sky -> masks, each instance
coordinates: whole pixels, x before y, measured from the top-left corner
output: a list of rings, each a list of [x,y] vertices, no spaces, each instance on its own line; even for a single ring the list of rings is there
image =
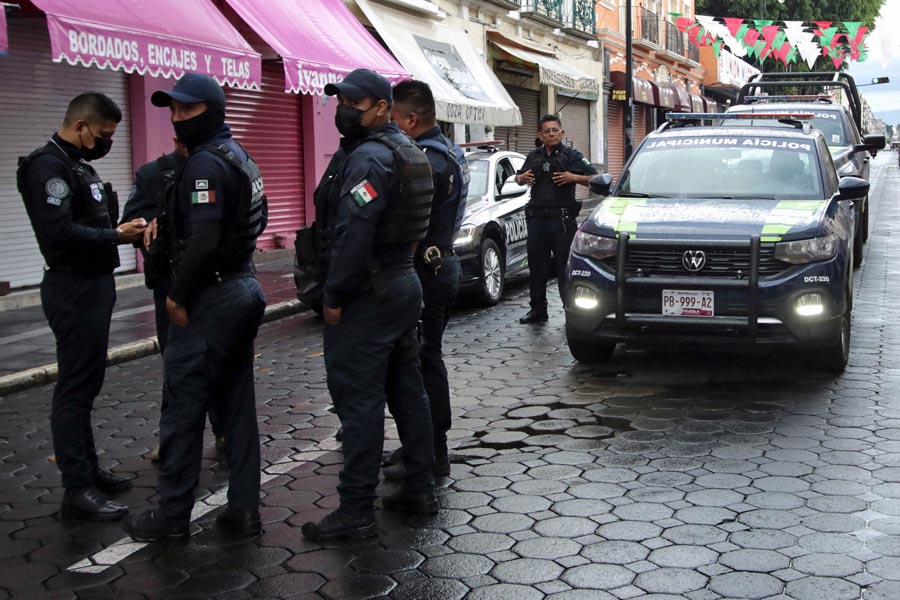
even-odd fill
[[[854,78],[857,85],[870,82],[873,77],[889,76],[891,83],[862,87],[859,91],[867,101],[877,117],[886,119],[888,123],[896,125],[900,120],[900,0],[887,0],[882,7],[880,16],[876,21],[876,26],[867,39],[867,46],[869,50],[868,60],[860,63],[852,62],[848,71]]]

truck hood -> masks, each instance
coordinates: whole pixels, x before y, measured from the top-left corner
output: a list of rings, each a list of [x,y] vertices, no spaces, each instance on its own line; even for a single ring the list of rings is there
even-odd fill
[[[639,239],[734,240],[747,240],[750,236],[759,235],[763,243],[815,237],[818,233],[828,201],[822,200],[719,199],[663,198],[631,198],[609,197],[598,206],[584,226],[587,232],[610,237],[622,232]]]

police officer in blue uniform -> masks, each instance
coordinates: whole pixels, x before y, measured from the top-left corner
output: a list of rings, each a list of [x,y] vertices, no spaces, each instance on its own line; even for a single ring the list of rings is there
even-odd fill
[[[598,173],[578,150],[561,143],[565,136],[559,116],[545,114],[539,122],[538,135],[542,144],[529,153],[521,169],[517,172],[516,181],[531,186],[531,195],[526,211],[528,235],[527,250],[529,269],[530,311],[518,321],[522,324],[547,322],[548,318],[546,294],[547,281],[550,275],[551,264],[555,265],[560,295],[563,299],[568,253],[577,228],[576,219],[581,205],[575,200],[575,187],[577,183],[588,187],[590,176]]]
[[[325,86],[325,94],[339,97],[335,120],[347,156],[327,184],[328,228],[333,228],[334,236],[323,295],[324,351],[328,387],[343,428],[344,464],[338,488],[341,506],[318,522],[304,523],[302,533],[307,539],[362,538],[378,535],[373,508],[383,446],[384,409],[388,395],[399,400],[392,409],[406,453],[407,486],[382,501],[385,508],[427,513],[437,511],[432,472],[433,454],[430,411],[419,371],[416,327],[421,308],[422,289],[413,267],[415,247],[427,229],[433,191],[430,166],[423,152],[390,121],[391,86],[383,76],[364,68],[350,72],[342,82]]]
[[[187,160],[189,154],[188,149],[184,143],[174,138],[175,150],[143,165],[136,171],[133,188],[122,210],[122,223],[137,218],[144,218],[149,224],[165,212],[166,194],[169,187],[176,179]],[[155,322],[160,353],[164,353],[168,338],[169,322],[166,301],[171,285],[171,268],[169,251],[163,247],[162,240],[157,238],[148,248],[144,248],[143,238],[137,243],[143,255],[144,263],[145,284],[153,293],[155,312]],[[216,450],[224,450],[224,440],[211,402],[209,414],[210,421],[216,440]],[[151,452],[150,458],[154,462],[158,462],[160,449],[158,444]],[[166,410],[166,399],[164,395],[161,412]]]
[[[262,529],[259,513],[260,452],[255,401],[253,365],[253,343],[264,313],[265,299],[257,281],[253,262],[256,240],[266,225],[266,204],[259,170],[244,149],[233,139],[225,118],[225,95],[218,83],[206,75],[189,73],[180,78],[171,92],[155,92],[151,98],[154,105],[170,108],[176,136],[188,146],[190,155],[167,200],[168,242],[172,252],[173,278],[166,302],[170,324],[168,344],[164,357],[164,390],[167,406],[160,423],[159,506],[125,521],[124,528],[136,541],[187,541],[189,525],[201,464],[202,440],[207,408],[213,401],[226,439],[225,453],[230,472],[227,509],[216,518],[219,525],[240,534],[254,535]]]
[[[140,239],[147,224],[142,218],[116,225],[118,209],[115,195],[89,163],[108,154],[122,113],[116,103],[101,93],[84,93],[70,101],[62,126],[47,144],[20,161],[16,181],[46,264],[41,290],[42,306],[57,343],[58,379],[52,399],[51,426],[55,454],[64,489],[61,516],[91,520],[116,520],[128,512],[124,505],[111,501],[106,494],[129,489],[133,483],[99,467],[91,426],[91,406],[104,381],[111,315],[116,298],[113,270],[120,265],[117,245]]]
[[[421,340],[420,359],[422,376],[430,404],[434,442],[435,461],[433,471],[435,477],[448,476],[450,471],[446,435],[451,426],[451,412],[448,376],[442,353],[442,337],[459,290],[461,273],[459,259],[453,251],[453,242],[458,232],[465,209],[469,179],[468,164],[462,148],[443,135],[436,123],[434,97],[427,83],[413,79],[397,84],[393,90],[392,120],[423,148],[432,168],[434,191],[433,203],[427,233],[417,248],[415,265],[423,290],[423,305],[420,334]],[[406,475],[403,461],[384,469],[385,478],[401,479]],[[396,399],[388,398],[390,408]]]

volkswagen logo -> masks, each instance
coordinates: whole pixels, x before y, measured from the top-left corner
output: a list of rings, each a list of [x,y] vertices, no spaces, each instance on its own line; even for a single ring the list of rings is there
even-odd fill
[[[706,255],[704,251],[700,250],[686,250],[682,256],[682,264],[687,271],[695,273],[703,269],[706,264]]]

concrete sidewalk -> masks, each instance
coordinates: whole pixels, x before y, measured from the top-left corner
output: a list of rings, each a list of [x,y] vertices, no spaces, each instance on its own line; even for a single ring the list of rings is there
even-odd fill
[[[0,392],[0,396],[55,381],[57,377],[57,366],[55,362],[55,340],[40,306],[40,294],[38,288],[13,293],[0,299]],[[108,365],[114,365],[151,355],[159,351],[156,335],[152,293],[145,287],[142,273],[117,276],[117,299],[111,323]],[[296,297],[292,274],[293,266],[293,250],[278,250],[259,254],[257,258],[258,278],[267,298],[266,321],[301,312],[302,307]]]

